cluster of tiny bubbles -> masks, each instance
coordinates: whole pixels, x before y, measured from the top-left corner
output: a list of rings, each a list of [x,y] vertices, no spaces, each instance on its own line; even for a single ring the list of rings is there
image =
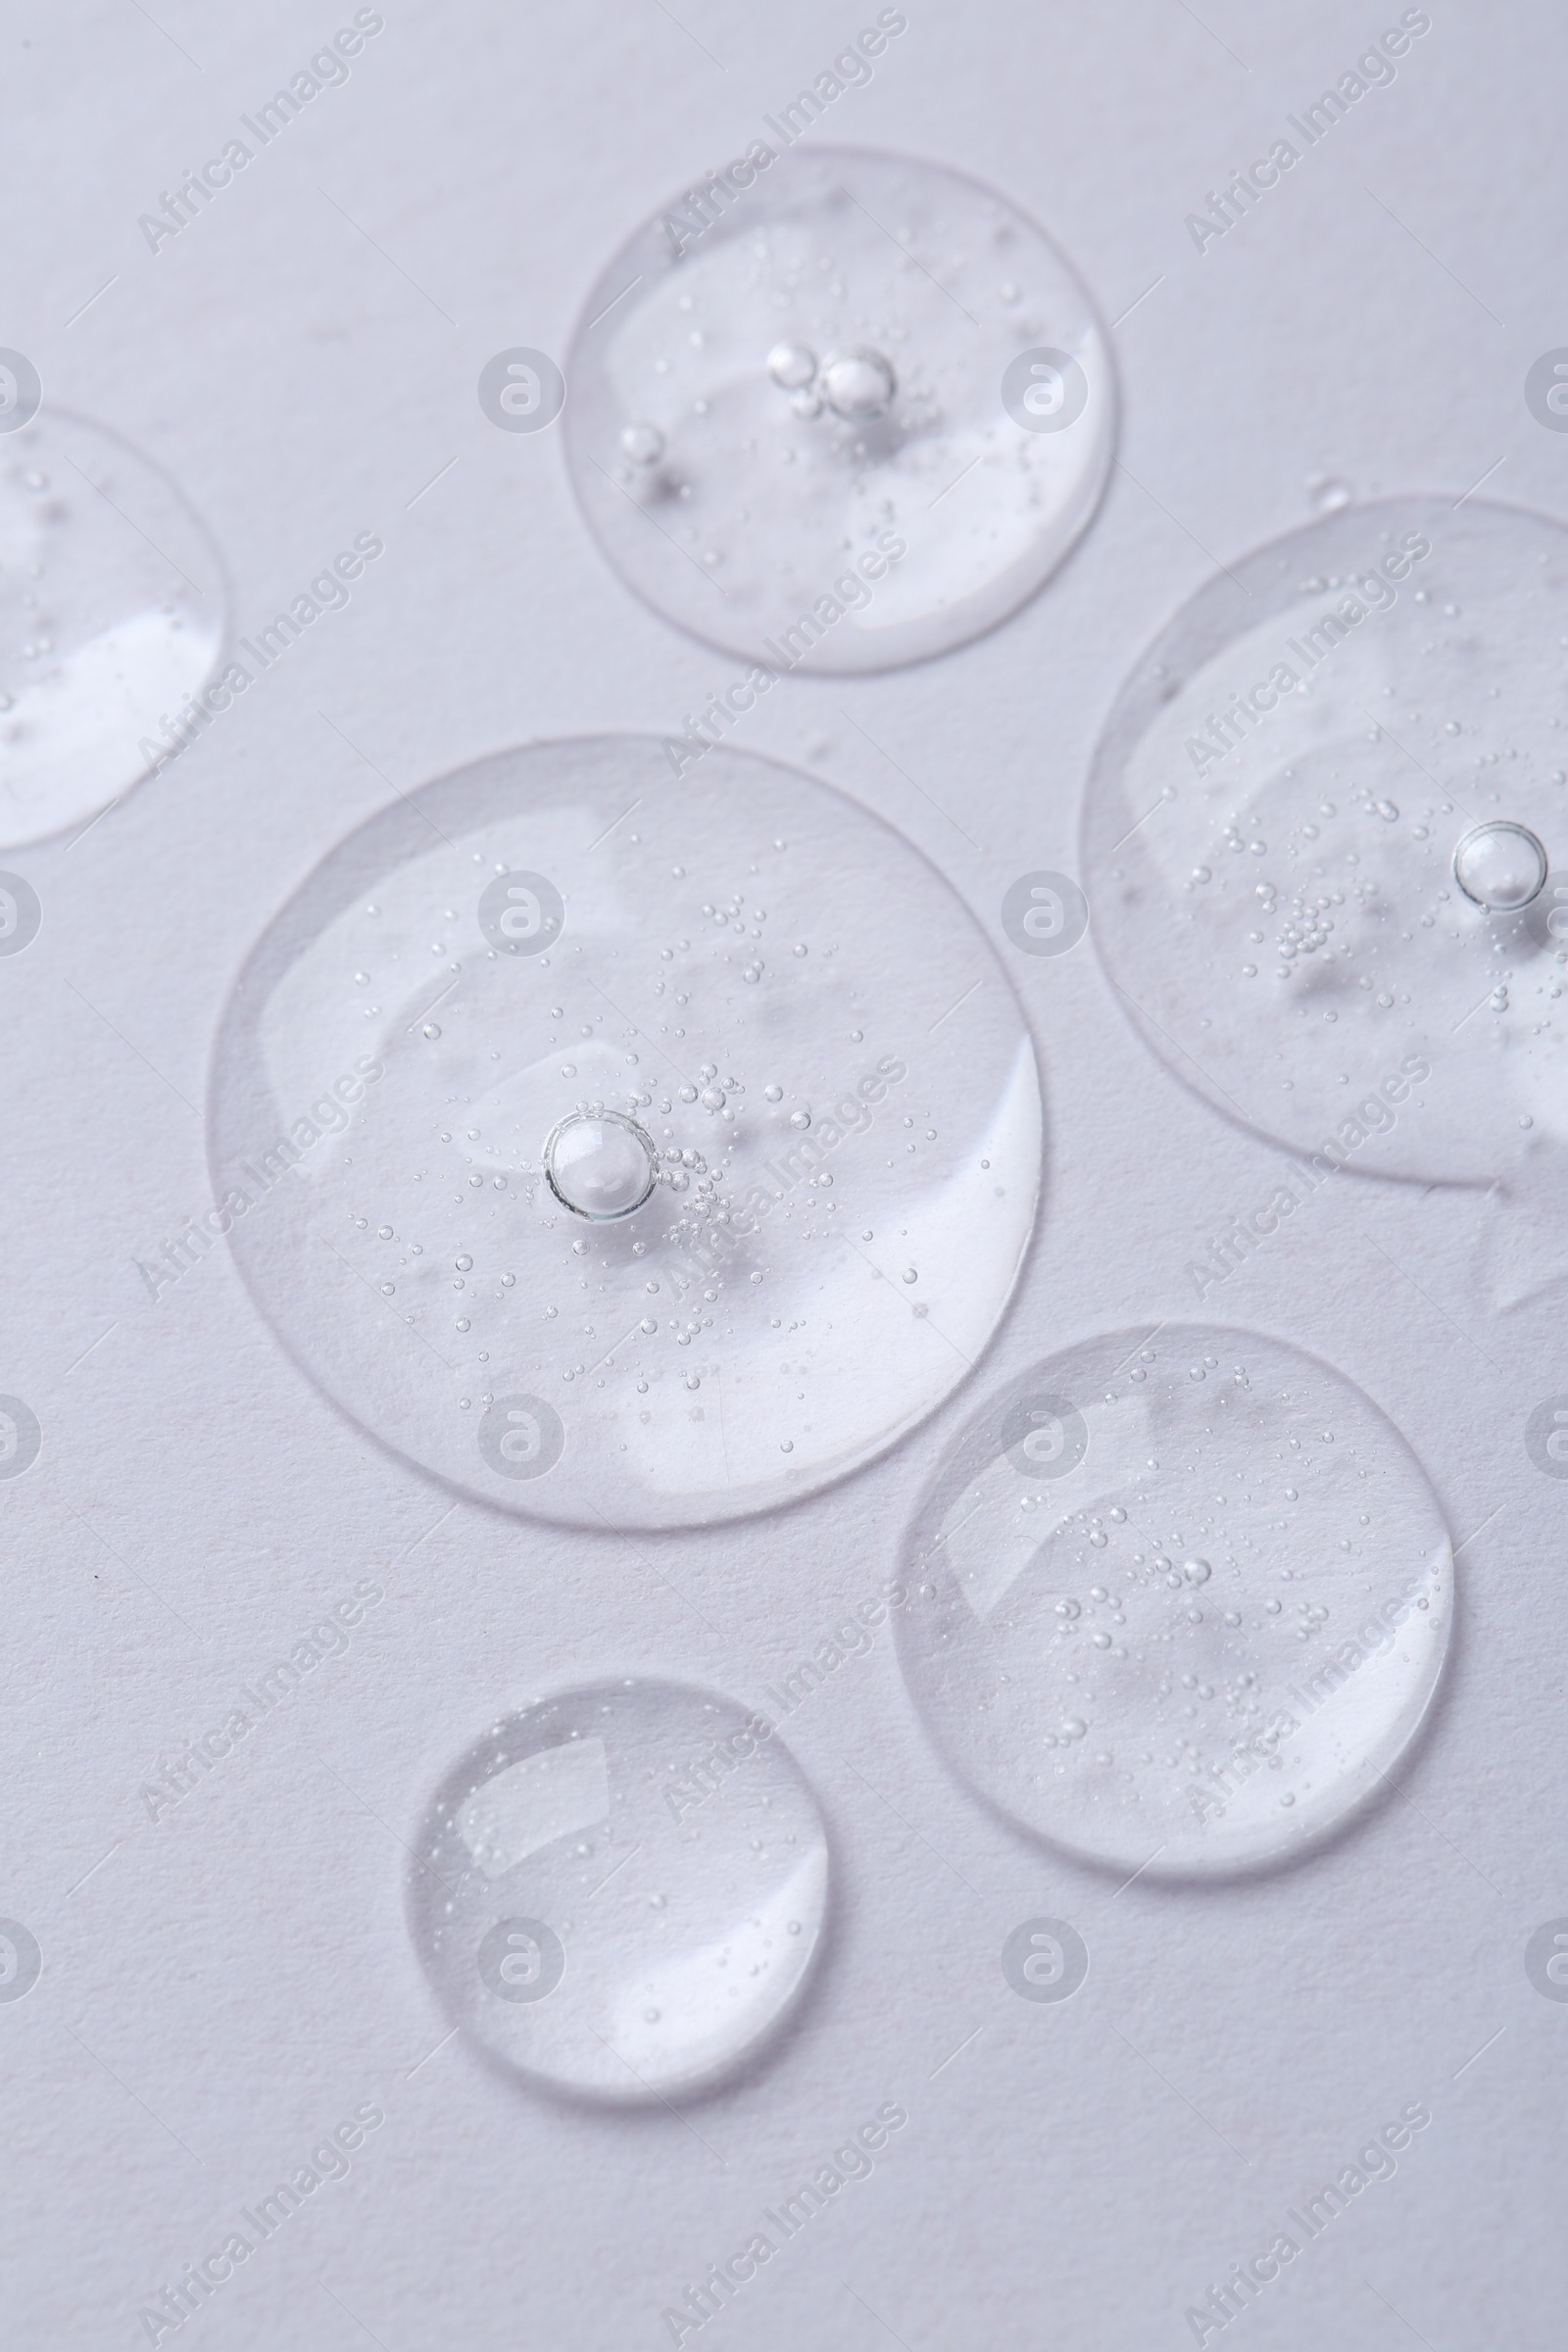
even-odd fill
[[[588,1685],[537,1702],[494,1725],[447,1773],[422,1818],[407,1886],[411,1936],[432,1986],[452,2022],[521,2077],[593,2101],[631,2105],[688,2094],[725,2079],[775,2036],[803,1994],[822,1937],[830,1880],[824,1824],[812,1793],[778,1735],[731,1700],[665,1682],[625,1680]]]
[[[235,1244],[245,1280],[292,1351],[361,1424],[423,1469],[520,1516],[629,1528],[704,1524],[768,1508],[846,1474],[934,1408],[983,1348],[1008,1297],[1039,1187],[1041,1109],[1026,1029],[1009,996],[968,993],[992,951],[945,882],[873,819],[808,778],[718,746],[676,795],[654,796],[663,746],[632,738],[528,746],[419,789],[432,827],[394,809],[346,842],[278,916],[236,993],[215,1061],[214,1157],[243,1160],[259,1134],[316,1138],[309,1183],[277,1190],[278,1215]],[[765,926],[810,951],[772,957],[760,985],[742,983]],[[322,1101],[323,1075],[342,1088],[330,1145],[293,1114]],[[884,875],[898,922],[868,921],[860,877]],[[471,902],[453,892],[446,841],[472,852]]]
[[[1436,1500],[1407,1447],[1369,1399],[1338,1374],[1277,1342],[1245,1333],[1166,1328],[1143,1343],[1127,1332],[1086,1343],[1036,1368],[976,1415],[935,1477],[908,1534],[905,1572],[917,1600],[899,1627],[900,1658],[917,1705],[955,1765],[1004,1812],[1050,1842],[1113,1868],[1202,1879],[1288,1859],[1326,1836],[1373,1794],[1420,1726],[1443,1667],[1450,1617],[1451,1552]],[[1002,1442],[1027,1397],[1079,1398],[1087,1441],[1077,1454],[1057,1452],[1048,1485],[1029,1477],[1027,1451]]]

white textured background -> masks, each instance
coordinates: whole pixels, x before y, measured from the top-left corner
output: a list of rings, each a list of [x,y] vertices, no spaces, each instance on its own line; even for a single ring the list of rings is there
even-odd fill
[[[43,1944],[42,1981],[0,2017],[5,2342],[51,2351],[143,2341],[137,2311],[360,2102],[380,2101],[385,2128],[181,2332],[218,2346],[623,2352],[668,2341],[658,2312],[887,2099],[911,2115],[883,2157],[702,2332],[703,2344],[953,2352],[990,2344],[1139,2352],[1192,2341],[1181,2312],[1410,2099],[1434,2123],[1233,2329],[1260,2348],[1553,2347],[1561,2338],[1567,2015],[1525,1980],[1526,1936],[1568,1905],[1561,1815],[1565,1486],[1536,1475],[1521,1445],[1527,1411],[1568,1383],[1568,1345],[1551,1304],[1488,1322],[1476,1199],[1345,1179],[1207,1304],[1318,1352],[1368,1390],[1418,1451],[1463,1548],[1457,1634],[1434,1724],[1388,1803],[1306,1866],[1231,1890],[1129,1887],[1043,1856],[962,1791],[914,1719],[886,1637],[791,1718],[787,1737],[828,1815],[838,1871],[834,1941],[797,2032],[762,2068],[681,2120],[560,2109],[488,2072],[446,2032],[402,1925],[403,1846],[432,1781],[493,1714],[590,1666],[672,1673],[752,1702],[882,1577],[919,1486],[977,1387],[878,1468],[784,1516],[686,1538],[589,1541],[458,1505],[339,1419],[285,1357],[220,1250],[153,1304],[133,1267],[208,1199],[200,1106],[220,1004],[250,943],[323,851],[390,794],[528,735],[674,726],[733,666],[646,612],[607,568],[574,514],[557,434],[502,435],[478,412],[478,368],[508,344],[564,351],[582,290],[636,222],[747,141],[877,11],[815,0],[766,14],[723,0],[552,9],[386,3],[386,31],[196,222],[153,257],[135,220],[353,15],[318,5],[54,4],[4,22],[5,275],[0,339],[35,360],[48,397],[108,421],[173,470],[225,554],[248,633],[364,529],[386,537],[386,558],[200,744],[82,840],[6,856],[43,899],[40,938],[0,969],[5,1193],[0,1385],[38,1411],[45,1453],[1,1498],[6,1659],[0,1904]],[[944,661],[871,680],[789,680],[735,740],[818,771],[904,829],[945,867],[1008,956],[1039,1043],[1053,1125],[1043,1223],[982,1385],[1093,1329],[1192,1312],[1184,1267],[1217,1218],[1267,1196],[1273,1155],[1179,1089],[1127,1029],[1089,947],[1036,963],[1001,941],[999,900],[1020,869],[1075,866],[1080,784],[1102,715],[1139,649],[1213,565],[1306,520],[1308,477],[1458,496],[1501,457],[1487,493],[1568,516],[1568,446],[1525,411],[1528,363],[1567,339],[1561,27],[1554,8],[1433,0],[1433,30],[1242,225],[1200,259],[1182,220],[1398,16],[1366,0],[1077,8],[909,0],[910,30],[830,116],[831,136],[922,154],[988,176],[1049,226],[1114,318],[1162,276],[1118,331],[1125,470],[1066,570],[1007,626]],[[353,1645],[156,1827],[136,1788],[362,1575],[389,1588]],[[997,1967],[1007,1929],[1042,1910],[1076,1922],[1094,1956],[1084,1991],[1059,2010],[1017,2001]],[[837,714],[842,707],[981,840],[980,855]]]

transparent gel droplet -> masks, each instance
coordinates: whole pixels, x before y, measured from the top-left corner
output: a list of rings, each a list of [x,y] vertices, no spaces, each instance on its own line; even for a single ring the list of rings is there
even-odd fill
[[[801,1998],[822,1935],[829,1874],[825,1831],[814,1797],[776,1734],[758,1741],[752,1715],[726,1699],[666,1683],[602,1683],[543,1700],[500,1722],[452,1768],[434,1795],[417,1836],[407,1899],[412,1940],[448,2017],[522,2077],[594,2101],[642,2104],[699,2090],[729,2075],[775,2034]]]
[[[1217,1876],[1289,1859],[1324,1838],[1374,1793],[1419,1728],[1439,1679],[1450,1631],[1452,1567],[1448,1538],[1429,1484],[1402,1438],[1365,1395],[1325,1364],[1248,1331],[1165,1327],[1146,1340],[1126,1331],[1075,1346],[1013,1382],[969,1424],[930,1488],[906,1543],[905,1575],[912,1596],[897,1636],[906,1678],[936,1738],[963,1777],[1014,1821],[1066,1851],[1122,1870],[1176,1877]],[[1218,1361],[1200,1384],[1189,1375],[1206,1353]]]
[[[1036,1064],[1020,1006],[981,931],[936,870],[899,837],[836,793],[781,766],[716,747],[675,786],[660,740],[628,737],[539,744],[477,762],[383,811],[342,843],[277,916],[235,987],[216,1057],[209,1145],[220,1200],[235,1187],[267,1211],[235,1220],[233,1248],[255,1299],[318,1386],[382,1444],[450,1485],[521,1515],[603,1529],[675,1527],[738,1517],[811,1493],[865,1462],[938,1406],[986,1346],[1010,1294],[1036,1212],[1043,1118]],[[453,1266],[462,1269],[461,1328],[454,1328]]]
[[[1087,797],[1084,860],[1100,948],[1131,1017],[1174,1071],[1222,1111],[1288,1145],[1325,1175],[1335,1165],[1429,1180],[1495,1182],[1552,1157],[1558,1194],[1568,1146],[1568,1031],[1563,1024],[1562,958],[1568,955],[1568,810],[1559,715],[1568,679],[1568,531],[1522,510],[1414,498],[1348,508],[1233,564],[1181,611],[1128,679],[1100,745]]]
[[[106,429],[47,405],[26,426],[0,441],[0,848],[27,844],[86,822],[154,769],[225,726],[223,714],[203,698],[224,641],[227,602],[220,561],[178,489],[155,465]],[[253,678],[262,664],[242,663]]]
[[[960,645],[1012,612],[1052,574],[1088,523],[1105,483],[1114,433],[1114,385],[1106,341],[1082,284],[1038,225],[991,188],[946,168],[914,159],[803,146],[782,154],[743,191],[720,179],[699,205],[683,198],[651,220],[607,268],[589,297],[566,368],[574,393],[564,419],[574,489],[611,563],[654,608],[697,635],[776,671],[853,672],[905,664]],[[638,465],[623,444],[626,418],[639,417],[662,442],[658,467]]]
[[[1341,477],[1334,475],[1317,475],[1307,483],[1308,497],[1315,513],[1332,514],[1341,511],[1350,503],[1352,493],[1349,485]]]

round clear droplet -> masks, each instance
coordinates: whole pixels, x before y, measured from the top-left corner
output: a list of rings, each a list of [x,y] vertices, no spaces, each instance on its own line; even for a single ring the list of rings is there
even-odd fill
[[[573,485],[591,526],[617,571],[657,610],[699,636],[777,671],[854,672],[896,666],[953,649],[1007,616],[1048,579],[1087,525],[1105,484],[1114,433],[1115,391],[1107,341],[1080,279],[1036,223],[991,188],[944,167],[910,158],[801,145],[779,156],[743,190],[720,176],[701,215],[666,205],[610,264],[588,297],[566,370],[574,391],[564,419]],[[627,416],[643,418],[662,436],[665,462],[655,475],[628,463],[619,441]]]
[[[1119,1870],[1174,1877],[1212,1877],[1290,1859],[1325,1837],[1378,1790],[1421,1725],[1443,1667],[1451,1617],[1452,1554],[1437,1501],[1405,1441],[1361,1391],[1318,1360],[1250,1332],[1164,1327],[1147,1343],[1132,1379],[1141,1335],[1122,1331],[1070,1348],[1014,1381],[971,1421],[933,1482],[906,1539],[904,1576],[911,1595],[897,1635],[905,1674],[935,1737],[962,1775],[1015,1822],[1062,1849]],[[1081,1431],[1083,1440],[1030,1456],[1018,1431]],[[1220,1368],[1196,1385],[1189,1368],[1206,1350]],[[1081,1596],[1081,1613],[1063,1616],[1061,1594]]]
[[[1499,911],[1518,911],[1535,901],[1547,879],[1548,859],[1543,844],[1529,828],[1513,822],[1494,821],[1476,827],[1460,841],[1454,856],[1454,875],[1467,896],[1481,906]]]
[[[419,1829],[406,1895],[413,1941],[446,2014],[495,2057],[527,2079],[593,2101],[643,2104],[691,2093],[723,2079],[777,2033],[802,1996],[823,1932],[829,1873],[824,1824],[811,1792],[775,1732],[759,1740],[755,1717],[726,1699],[671,1684],[605,1682],[544,1700],[497,1724],[444,1777]]]
[[[48,406],[0,445],[0,849],[29,844],[86,822],[143,778],[237,722],[226,712],[261,665],[237,652],[223,682],[212,684],[227,626],[227,588],[220,560],[180,491],[158,466],[108,429]],[[278,653],[300,629],[286,614],[278,623]]]
[[[935,869],[888,828],[834,792],[785,768],[715,746],[673,789],[661,741],[631,736],[539,744],[482,760],[385,809],[340,845],[280,912],[238,980],[218,1047],[209,1137],[217,1199],[236,1187],[267,1209],[234,1221],[233,1249],[255,1298],[308,1373],[377,1440],[450,1485],[521,1515],[600,1528],[684,1526],[742,1516],[815,1491],[873,1457],[939,1405],[988,1343],[1011,1291],[1036,1212],[1043,1117],[1033,1048],[1011,986],[974,921]],[[756,914],[743,937],[702,915],[740,894]],[[753,928],[813,952],[770,955],[752,983]],[[462,1304],[468,1331],[454,1331],[450,1267],[471,1258]],[[912,1261],[928,1315],[915,1321],[901,1277]],[[455,858],[473,877],[453,917]],[[906,1118],[939,1137],[906,1152]]]
[[[1350,503],[1352,495],[1351,487],[1341,477],[1331,474],[1314,476],[1307,485],[1309,501],[1317,514],[1332,514],[1340,511]]]
[[[1084,868],[1098,944],[1130,1017],[1177,1074],[1222,1111],[1288,1145],[1319,1179],[1338,1166],[1431,1180],[1510,1183],[1529,1162],[1557,1169],[1547,1189],[1560,1195],[1568,1144],[1568,1040],[1559,957],[1568,950],[1568,806],[1558,783],[1568,594],[1568,535],[1560,524],[1519,510],[1415,497],[1348,508],[1229,565],[1179,612],[1131,673],[1102,738],[1086,799]]]

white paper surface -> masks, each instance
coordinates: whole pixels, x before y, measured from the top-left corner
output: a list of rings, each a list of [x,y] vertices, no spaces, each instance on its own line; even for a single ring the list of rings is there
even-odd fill
[[[1367,1390],[1426,1465],[1458,1547],[1459,1623],[1434,1720],[1386,1803],[1302,1867],[1227,1888],[1127,1887],[1034,1848],[962,1788],[913,1715],[886,1631],[791,1717],[786,1739],[827,1815],[837,1877],[828,1959],[784,2045],[691,2115],[583,2113],[504,2080],[448,2034],[403,1926],[405,1851],[433,1782],[490,1720],[587,1672],[662,1673],[752,1704],[879,1584],[927,1474],[981,1390],[1086,1333],[1193,1312],[1188,1265],[1223,1218],[1268,1197],[1275,1154],[1176,1085],[1124,1021],[1089,944],[1054,960],[1010,956],[997,920],[1003,891],[1030,866],[1076,872],[1081,783],[1102,718],[1136,654],[1214,564],[1301,524],[1316,474],[1375,493],[1469,489],[1568,516],[1568,447],[1525,408],[1525,369],[1561,339],[1563,63],[1554,11],[1434,1],[1432,31],[1249,218],[1200,255],[1183,220],[1398,15],[1341,0],[1282,11],[926,5],[826,129],[989,176],[1057,236],[1117,326],[1122,466],[1078,552],[1036,601],[979,644],[885,677],[787,681],[736,742],[820,774],[904,830],[942,866],[1004,951],[1035,1030],[1050,1120],[1044,1211],[1017,1298],[975,1381],[887,1460],[782,1516],[688,1536],[588,1539],[456,1503],[333,1412],[281,1350],[220,1247],[153,1298],[136,1267],[211,1201],[201,1112],[220,1007],[249,946],[321,854],[397,791],[530,736],[676,727],[731,667],[647,612],[609,570],[574,512],[559,436],[497,433],[476,405],[478,369],[509,344],[564,350],[584,289],[635,223],[745,141],[873,15],[821,4],[762,16],[723,0],[561,11],[386,5],[384,32],[179,235],[150,252],[137,220],[351,18],[287,2],[262,11],[82,2],[7,23],[7,283],[0,340],[35,361],[48,398],[107,421],[173,473],[224,555],[247,636],[367,530],[387,553],[199,742],[79,838],[6,855],[43,902],[40,936],[0,967],[7,1080],[2,1388],[37,1412],[43,1454],[1,1493],[8,1654],[2,1912],[37,1936],[44,1974],[1,2018],[7,2340],[56,2351],[150,2341],[139,2314],[360,2109],[385,2120],[182,2326],[179,2338],[240,2348],[451,2345],[622,2352],[672,2340],[662,2315],[887,2102],[909,2122],[692,2340],[774,2348],[1068,2344],[1130,2352],[1194,2341],[1185,2314],[1410,2102],[1432,2122],[1221,2334],[1264,2347],[1551,2346],[1560,2335],[1564,2241],[1556,2183],[1568,2017],[1526,1980],[1526,1938],[1568,1904],[1561,1797],[1567,1488],[1531,1467],[1522,1425],[1568,1378],[1560,1316],[1548,1298],[1495,1320],[1484,1275],[1495,1210],[1476,1195],[1345,1178],[1202,1303],[1319,1354]],[[155,1821],[138,1791],[366,1578],[385,1588],[348,1642]],[[1018,2001],[998,1967],[1004,1936],[1035,1913],[1071,1920],[1092,1953],[1086,1986],[1060,2008]]]

